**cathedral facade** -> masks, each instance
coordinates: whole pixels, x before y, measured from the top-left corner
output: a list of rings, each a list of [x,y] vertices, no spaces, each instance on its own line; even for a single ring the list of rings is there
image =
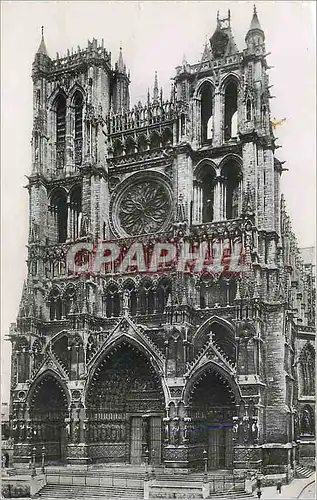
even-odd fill
[[[11,325],[12,361],[10,418],[15,462],[28,462],[34,446],[39,457],[44,444],[48,460],[71,464],[104,463],[158,464],[183,469],[201,468],[207,457],[209,469],[258,469],[266,474],[280,472],[291,474],[295,463],[309,463],[314,460],[315,320],[314,276],[302,260],[280,190],[283,163],[275,156],[277,146],[270,114],[270,88],[264,33],[255,8],[243,51],[239,50],[232,35],[230,13],[225,19],[218,16],[215,32],[205,46],[201,60],[191,65],[185,59],[176,69],[170,98],[164,99],[156,80],[146,102],[131,106],[129,95],[130,78],[121,51],[114,67],[109,52],[93,38],[86,48],[50,59],[43,36],[32,67],[33,93],[32,171],[28,178],[29,208],[28,274],[23,289],[17,323]],[[208,273],[190,265],[178,266],[174,257],[155,268],[138,266],[135,259],[123,268],[107,264],[107,251],[101,269],[92,271],[88,264],[98,242],[109,242],[123,251],[140,244],[148,256],[158,243],[187,247],[189,257],[203,247],[212,263]],[[67,256],[73,247],[85,249],[75,255],[81,272],[76,272],[67,265]],[[229,264],[240,249],[235,270]]]

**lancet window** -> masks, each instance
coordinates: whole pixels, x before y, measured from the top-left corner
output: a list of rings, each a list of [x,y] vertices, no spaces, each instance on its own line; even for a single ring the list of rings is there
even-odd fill
[[[60,169],[64,168],[65,164],[66,137],[66,100],[64,95],[60,94],[56,100],[56,154],[57,168]]]
[[[233,82],[229,82],[225,89],[225,113],[224,122],[225,126],[224,130],[224,134],[225,142],[232,138],[236,137],[238,132],[237,113],[238,106],[237,95],[238,97],[237,89],[237,85]]]
[[[236,162],[229,162],[222,168],[222,173],[224,184],[223,183],[222,201],[224,218],[229,219],[233,219],[238,218],[239,214],[240,199],[241,191],[241,181],[242,177],[240,168]]]
[[[74,128],[74,139],[75,161],[76,166],[82,164],[82,158],[83,136],[83,97],[80,92],[76,92],[74,99],[74,117],[75,121]]]
[[[212,88],[210,84],[205,84],[202,90],[201,95],[201,140],[202,144],[211,139],[213,135],[213,93]]]
[[[52,225],[54,234],[53,235],[53,239],[58,243],[62,243],[66,241],[67,235],[67,200],[66,193],[61,189],[57,189],[53,194],[51,198],[50,211],[52,215]]]

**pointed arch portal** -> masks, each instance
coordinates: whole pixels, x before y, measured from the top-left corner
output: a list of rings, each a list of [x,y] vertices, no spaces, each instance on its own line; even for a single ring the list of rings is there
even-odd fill
[[[233,418],[236,414],[236,398],[232,388],[226,378],[213,366],[209,366],[199,373],[189,389],[188,396],[189,413],[191,420],[190,445],[195,448],[199,458],[201,457],[204,449],[208,451],[208,463],[209,469],[225,469],[232,468],[233,460],[233,451],[232,426]]]
[[[68,399],[65,391],[58,379],[51,373],[47,373],[37,381],[30,395],[31,443],[37,450],[37,454],[41,453],[42,447],[44,444],[46,452],[46,456],[49,461],[55,461],[64,460],[66,456],[67,441],[66,434],[66,425],[65,420],[68,416]]]
[[[86,405],[88,412],[89,427],[88,436],[90,458],[96,462],[119,462],[137,464],[144,463],[147,449],[149,451],[151,462],[157,464],[161,463],[162,449],[162,420],[165,410],[165,400],[160,380],[146,356],[128,342],[123,341],[120,345],[113,348],[103,359],[94,372],[88,389]]]

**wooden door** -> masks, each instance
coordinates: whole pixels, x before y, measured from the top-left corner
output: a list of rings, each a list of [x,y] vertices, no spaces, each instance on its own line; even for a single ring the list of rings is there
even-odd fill
[[[219,429],[215,428],[211,428],[208,432],[208,468],[211,469],[218,469],[219,467]]]
[[[130,463],[136,465],[141,464],[142,452],[142,417],[131,417],[131,427],[130,458]]]

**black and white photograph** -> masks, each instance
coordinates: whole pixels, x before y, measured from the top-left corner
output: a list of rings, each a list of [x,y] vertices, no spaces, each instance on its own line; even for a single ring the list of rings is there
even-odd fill
[[[316,283],[316,3],[312,1],[1,1],[1,498],[112,500],[188,499],[248,500],[255,499],[315,499]]]

